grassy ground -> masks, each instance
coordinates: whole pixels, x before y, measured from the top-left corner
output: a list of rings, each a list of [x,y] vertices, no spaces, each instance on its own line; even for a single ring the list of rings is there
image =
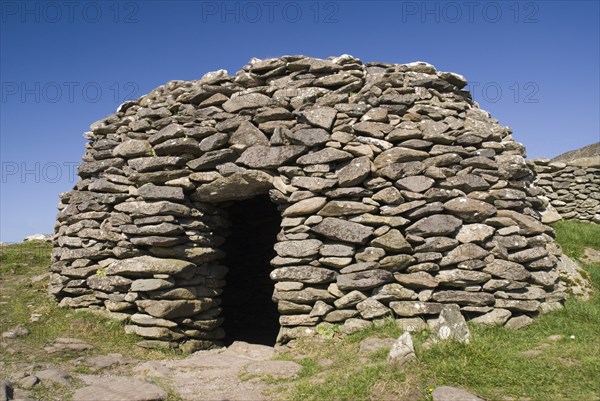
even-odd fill
[[[143,360],[179,356],[173,352],[144,350],[134,345],[142,338],[124,334],[123,324],[88,312],[59,308],[47,292],[47,274],[49,270],[51,245],[41,242],[26,242],[0,246],[0,333],[21,325],[29,330],[30,334],[15,340],[0,340],[0,376],[8,376],[13,372],[30,369],[35,363],[41,366],[60,365],[74,373],[89,373],[83,366],[71,366],[68,362],[79,356],[103,355],[111,353],[119,353],[127,358]],[[62,337],[77,338],[94,346],[93,350],[75,353],[68,352],[48,354],[43,348],[49,345],[57,338]],[[63,388],[37,386],[32,395],[43,400],[63,400],[68,398]],[[39,321],[31,323],[30,319],[33,314],[41,315]]]
[[[533,325],[518,331],[497,327],[470,326],[473,338],[472,344],[442,343],[425,351],[420,347],[429,334],[422,333],[415,335],[415,345],[419,362],[402,373],[385,364],[387,349],[366,357],[358,354],[358,343],[368,336],[397,338],[402,332],[391,319],[382,326],[341,338],[301,343],[297,349],[281,357],[301,363],[305,367],[297,384],[281,388],[290,400],[431,400],[430,389],[444,384],[464,388],[487,400],[572,401],[600,401],[600,295],[597,290],[591,299],[586,303],[571,298],[563,309],[537,318]],[[600,225],[560,221],[555,227],[558,241],[569,256],[580,257],[585,247],[600,249]],[[596,290],[600,287],[600,264],[582,266],[589,272]],[[540,350],[540,354],[527,356],[523,351]]]
[[[18,275],[30,275],[35,273],[40,274],[45,273],[49,270],[50,260],[51,245],[45,242],[32,241],[13,244],[8,244],[0,247],[0,274],[3,279],[7,279],[9,274]]]
[[[565,254],[574,258],[578,258],[582,256],[584,248],[586,247],[600,250],[600,226],[594,223],[576,222],[560,221],[552,224],[556,231],[556,239],[561,245]]]

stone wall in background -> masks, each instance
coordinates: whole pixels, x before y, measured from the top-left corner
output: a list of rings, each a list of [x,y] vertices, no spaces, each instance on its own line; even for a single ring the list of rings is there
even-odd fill
[[[527,161],[537,176],[535,184],[543,190],[545,201],[549,206],[549,212],[545,213],[544,221],[549,223],[562,218],[569,220],[576,220],[592,222],[600,224],[600,163],[599,156],[585,158],[585,162],[581,164],[582,160],[552,161],[548,159],[532,159]]]
[[[222,292],[227,291],[228,267],[220,263],[225,255],[221,248],[232,229],[225,207],[232,202],[265,194],[277,205],[282,218],[279,235],[272,240],[276,255],[269,268],[279,315],[279,343],[317,333],[317,326],[336,324],[346,333],[388,316],[414,323],[414,318],[436,319],[445,304],[457,304],[469,320],[520,327],[538,313],[558,308],[567,295],[556,269],[561,250],[553,240],[553,229],[540,221],[540,190],[532,184],[535,176],[524,160],[524,147],[512,139],[510,128],[502,126],[470,98],[464,78],[421,62],[403,65],[363,62],[348,55],[327,60],[287,55],[278,59],[255,60],[231,77],[226,71],[211,72],[198,81],[172,81],[139,99],[122,105],[114,114],[92,125],[75,189],[61,195],[54,240],[51,292],[66,307],[104,309],[128,321],[127,330],[147,338],[146,346],[163,346],[174,342],[189,350],[218,346],[225,335],[222,325],[228,314],[221,306]]]

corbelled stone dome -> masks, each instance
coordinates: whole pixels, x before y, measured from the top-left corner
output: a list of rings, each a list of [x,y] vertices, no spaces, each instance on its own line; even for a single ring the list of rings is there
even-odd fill
[[[317,325],[338,324],[346,333],[385,317],[434,319],[446,304],[458,304],[466,319],[501,324],[559,307],[566,294],[555,270],[560,249],[553,241],[553,230],[539,221],[539,190],[532,185],[534,174],[524,161],[524,147],[512,139],[511,132],[478,107],[465,90],[465,78],[421,62],[402,65],[367,62],[345,55],[327,60],[298,56],[252,61],[233,77],[223,70],[206,74],[200,81],[172,81],[137,100],[124,103],[116,113],[92,125],[75,189],[62,195],[54,242],[51,292],[64,306],[107,309],[116,317],[128,318],[127,330],[147,338],[146,347],[175,342],[187,350],[209,348],[234,339],[284,343],[292,339],[315,334]]]

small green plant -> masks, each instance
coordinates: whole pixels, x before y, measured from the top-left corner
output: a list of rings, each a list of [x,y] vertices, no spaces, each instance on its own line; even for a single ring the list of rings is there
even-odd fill
[[[320,336],[328,339],[332,339],[340,330],[340,326],[337,324],[322,324],[318,325],[316,330],[318,335]]]
[[[105,277],[107,275],[105,270],[104,268],[100,268],[96,270],[95,275],[99,277]]]
[[[432,395],[434,388],[430,386],[426,385],[421,388],[421,393],[423,397],[423,400],[428,401],[432,401],[433,399]]]

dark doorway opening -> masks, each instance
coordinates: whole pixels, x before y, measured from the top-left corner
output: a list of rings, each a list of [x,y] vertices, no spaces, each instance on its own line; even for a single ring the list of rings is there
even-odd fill
[[[235,341],[245,341],[250,343],[274,346],[279,329],[279,315],[276,305],[272,300],[274,284],[268,275],[272,269],[270,262],[275,255],[274,248],[278,231],[280,230],[281,216],[273,202],[265,194],[248,200],[236,202],[226,209],[231,223],[230,234],[221,249],[227,254],[223,262],[229,269],[222,298],[223,315],[225,319],[223,326],[226,333],[225,346]]]

